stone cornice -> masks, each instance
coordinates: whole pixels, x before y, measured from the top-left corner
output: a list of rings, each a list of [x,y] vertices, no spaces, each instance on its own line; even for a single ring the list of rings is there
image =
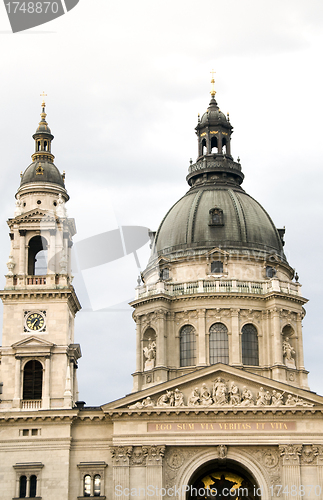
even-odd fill
[[[182,295],[173,297],[166,294],[162,293],[147,297],[137,299],[129,303],[132,307],[136,308],[142,305],[160,301],[171,303],[176,301],[187,302],[198,300],[200,301],[206,299],[228,299],[239,300],[243,299],[255,301],[267,302],[272,299],[282,299],[302,305],[307,303],[309,299],[293,295],[286,294],[279,292],[269,292],[268,294],[260,295],[231,292],[215,292],[208,294],[202,294]]]
[[[303,407],[298,408],[292,407],[278,407],[274,408],[268,407],[236,408],[230,408],[226,407],[214,409],[191,407],[186,407],[182,409],[178,408],[166,408],[132,409],[132,410],[125,408],[106,411],[112,420],[124,417],[138,417],[145,418],[153,416],[164,416],[173,417],[188,415],[199,415],[214,416],[212,415],[231,417],[229,416],[254,415],[275,415],[281,417],[282,415],[291,416],[302,418],[306,415],[319,414],[319,416],[323,415],[323,405],[309,408]]]
[[[13,300],[30,299],[34,300],[35,298],[56,299],[67,299],[70,305],[72,310],[75,314],[81,309],[81,305],[76,295],[75,291],[73,287],[68,288],[54,289],[28,289],[24,288],[23,290],[0,290],[0,297],[3,302]]]

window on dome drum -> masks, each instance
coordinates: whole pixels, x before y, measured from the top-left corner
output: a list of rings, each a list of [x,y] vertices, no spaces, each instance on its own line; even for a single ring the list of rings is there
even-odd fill
[[[271,278],[273,278],[276,274],[276,270],[271,266],[266,266],[266,277]]]
[[[219,208],[216,207],[209,210],[209,225],[212,226],[223,226],[224,224],[223,214],[223,210]]]
[[[23,400],[40,400],[42,397],[42,387],[43,369],[42,365],[39,361],[35,360],[31,360],[26,363],[24,368],[23,375]]]
[[[28,250],[28,275],[47,275],[47,249],[48,247],[46,239],[40,236],[35,236],[29,241]]]
[[[167,268],[160,270],[160,279],[163,280],[168,280],[169,278],[169,269]]]
[[[253,324],[247,324],[242,327],[242,364],[245,365],[259,366],[258,336],[257,330]]]
[[[46,140],[44,143],[44,151],[47,151],[48,149],[48,145]]]
[[[223,272],[223,265],[222,261],[215,261],[211,262],[211,273],[216,274],[222,274]]]
[[[196,342],[195,329],[190,325],[186,325],[181,328],[180,334],[180,366],[182,367],[196,365]]]
[[[209,350],[210,364],[214,364],[219,362],[229,364],[229,353],[228,336],[228,332],[227,328],[224,324],[220,323],[215,323],[210,327],[209,334]]]
[[[40,141],[38,141],[37,146],[37,150],[40,151],[41,149],[41,145]]]

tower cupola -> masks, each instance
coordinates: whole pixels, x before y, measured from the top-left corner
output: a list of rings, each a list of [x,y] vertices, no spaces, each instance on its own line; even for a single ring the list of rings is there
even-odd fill
[[[43,99],[42,105],[41,120],[35,133],[32,138],[35,140],[35,152],[32,156],[33,161],[48,161],[53,163],[54,157],[51,152],[51,143],[54,138],[46,120],[47,115],[45,111],[46,105]]]
[[[187,180],[190,186],[194,186],[198,178],[198,183],[211,181],[214,182],[214,173],[218,174],[216,178],[217,182],[241,184],[243,182],[244,176],[241,170],[241,166],[239,162],[234,162],[231,152],[231,136],[233,132],[233,128],[230,121],[228,113],[226,117],[219,107],[215,98],[216,91],[214,89],[214,75],[212,75],[212,82],[211,99],[207,110],[200,119],[198,115],[198,123],[195,128],[198,139],[198,156],[195,164],[190,164],[189,173]]]
[[[17,193],[22,194],[36,188],[34,187],[41,185],[43,190],[46,184],[46,189],[58,190],[62,195],[66,202],[68,197],[65,187],[64,179],[65,175],[60,173],[54,162],[54,156],[51,151],[53,136],[46,120],[47,115],[45,110],[46,106],[44,99],[41,105],[41,119],[34,135],[32,136],[35,142],[35,150],[32,156],[32,162],[27,168],[21,176],[20,186]]]

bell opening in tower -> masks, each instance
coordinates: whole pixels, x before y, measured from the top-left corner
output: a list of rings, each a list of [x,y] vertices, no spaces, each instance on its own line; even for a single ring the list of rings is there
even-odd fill
[[[35,236],[29,241],[28,250],[28,274],[31,276],[38,276],[47,274],[47,252],[48,246],[47,242],[45,238],[40,236]]]

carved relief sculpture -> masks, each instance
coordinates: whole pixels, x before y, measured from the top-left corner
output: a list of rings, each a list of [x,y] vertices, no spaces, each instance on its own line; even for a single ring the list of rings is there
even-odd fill
[[[289,341],[289,338],[287,336],[283,342],[283,354],[285,361],[286,366],[290,368],[296,368],[295,361],[293,357],[294,354],[295,356],[295,351],[294,349],[288,341]]]

